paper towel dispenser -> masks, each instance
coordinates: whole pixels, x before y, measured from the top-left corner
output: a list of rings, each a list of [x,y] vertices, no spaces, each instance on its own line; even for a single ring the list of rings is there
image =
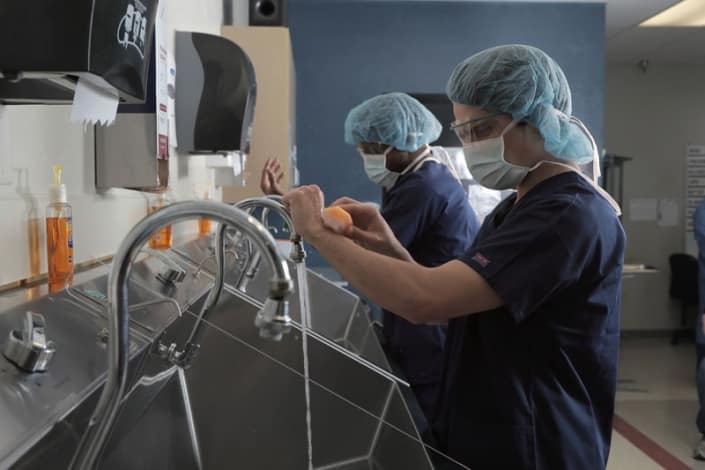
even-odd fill
[[[149,58],[158,0],[85,0],[68,2],[64,0],[1,0],[0,5],[0,67],[0,103],[70,103],[79,77],[119,95],[122,102],[139,102],[145,99]]]
[[[191,32],[176,32],[176,100],[175,105],[178,149],[183,152],[190,153],[239,152],[247,154],[249,150],[256,97],[256,79],[253,65],[248,56],[237,44],[220,36]]]
[[[168,186],[169,168],[168,160],[157,158],[161,150],[158,144],[160,140],[157,123],[157,107],[156,86],[157,62],[156,58],[150,62],[147,84],[147,95],[144,103],[124,103],[119,105],[115,122],[109,126],[95,126],[95,187],[100,191],[116,188],[124,188],[145,191],[165,190]],[[163,150],[168,154],[168,149]]]

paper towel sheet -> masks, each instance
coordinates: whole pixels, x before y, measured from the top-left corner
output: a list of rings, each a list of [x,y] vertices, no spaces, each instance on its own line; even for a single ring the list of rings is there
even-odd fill
[[[105,125],[109,125],[113,123],[116,116],[119,100],[116,89],[114,93],[103,88],[97,86],[83,78],[79,78],[74,96],[71,115],[71,121],[81,123],[85,125],[92,125],[98,123]]]

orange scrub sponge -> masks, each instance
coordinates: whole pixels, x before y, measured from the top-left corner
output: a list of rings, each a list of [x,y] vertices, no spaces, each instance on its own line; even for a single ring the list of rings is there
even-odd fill
[[[324,226],[337,233],[343,234],[354,224],[351,216],[348,212],[341,208],[336,206],[333,206],[322,209],[321,215]]]

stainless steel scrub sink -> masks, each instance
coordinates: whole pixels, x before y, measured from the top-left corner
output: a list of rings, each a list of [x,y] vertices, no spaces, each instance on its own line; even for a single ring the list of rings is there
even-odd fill
[[[67,468],[93,410],[104,382],[107,363],[107,278],[110,266],[102,265],[76,275],[73,286],[53,294],[36,297],[37,288],[0,295],[0,350],[5,351],[10,331],[23,329],[23,319],[28,311],[41,314],[45,320],[44,331],[55,351],[46,371],[33,373],[23,370],[0,353],[0,468]],[[152,255],[134,266],[128,290],[131,315],[128,378],[125,399],[101,468],[124,468],[125,458],[132,459],[131,450],[114,452],[149,408],[152,403],[174,379],[177,371],[155,353],[155,345],[165,328],[175,322],[190,304],[185,299],[190,295],[196,299],[208,289],[207,279],[185,278],[177,299],[183,299],[183,304],[154,291],[162,285],[155,276],[163,271]],[[189,438],[175,447],[188,449]],[[180,462],[190,461],[182,454]],[[178,415],[173,415],[173,421],[178,422]]]
[[[185,257],[177,258],[172,250],[163,253],[171,258],[166,263],[161,255],[148,254],[132,271],[127,295],[130,307],[128,380],[117,418],[97,468],[141,470],[252,469],[308,469],[308,443],[303,338],[298,324],[278,342],[262,338],[253,321],[264,297],[263,284],[272,276],[264,264],[243,294],[229,284],[206,320],[197,355],[183,367],[172,364],[165,353],[165,346],[182,344],[191,333],[213,281],[212,276],[189,260],[208,253],[208,239],[200,239],[179,248]],[[309,271],[314,331],[307,336],[309,372],[312,467],[318,470],[333,469],[417,470],[462,468],[435,454],[421,442],[395,379],[386,369],[384,357],[359,298]],[[46,373],[23,372],[0,355],[0,468],[26,469],[67,468],[95,407],[106,377],[107,265],[77,276],[72,288],[29,300],[26,292],[0,297],[0,348],[4,347],[10,330],[20,328],[26,310],[44,314],[47,337],[55,343],[56,352]],[[184,276],[169,289],[158,277],[166,266],[183,268]],[[294,297],[289,304],[298,319],[298,301]]]
[[[20,331],[27,311],[41,314],[45,320],[45,333],[56,349],[46,372],[30,373],[22,370],[0,354],[0,468],[39,468],[52,462],[57,466],[42,468],[61,468],[60,463],[67,465],[80,436],[80,431],[95,403],[91,397],[100,385],[106,369],[106,353],[103,332],[106,325],[106,320],[62,291],[58,293],[36,299],[10,309],[0,312],[0,333],[3,346],[7,344],[9,332],[13,330]],[[135,330],[130,338],[130,362],[136,365],[143,359],[149,344],[149,338]],[[47,436],[56,443],[61,442],[62,450],[55,453],[56,446],[47,444]],[[128,380],[132,383],[135,379],[134,375]]]
[[[332,341],[387,372],[392,372],[383,350],[375,334],[369,314],[369,310],[359,297],[344,289],[311,270],[307,268],[307,277],[309,286],[311,328],[316,333]],[[176,248],[175,252],[211,276],[216,268],[213,252],[214,236],[208,236]],[[231,248],[225,258],[225,283],[230,291],[234,291],[242,282],[247,263],[247,252],[240,244],[236,249]],[[265,265],[260,265],[253,279],[247,279],[243,290],[246,295],[257,301],[262,301],[266,298],[269,281],[272,277],[272,271]],[[294,292],[289,301],[290,314],[293,320],[300,323],[301,320],[298,279],[294,274],[298,268],[295,263],[288,260],[294,286]],[[233,256],[236,251],[237,257]]]
[[[225,292],[211,315],[200,353],[186,372],[186,376],[204,468],[229,468],[228,464],[242,468],[291,469],[307,469],[308,452],[302,340],[301,332],[297,329],[276,342],[264,340],[250,327],[250,319],[258,307],[235,292]],[[310,400],[313,468],[427,469],[433,468],[415,429],[396,382],[376,372],[358,360],[331,347],[330,341],[316,336],[307,338],[310,367]],[[190,310],[182,323],[166,334],[175,338],[188,330],[196,315]]]

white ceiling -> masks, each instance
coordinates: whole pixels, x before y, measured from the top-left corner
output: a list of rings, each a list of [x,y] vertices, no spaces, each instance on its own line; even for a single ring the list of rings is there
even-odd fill
[[[681,0],[607,0],[607,18],[606,22],[607,44],[607,61],[612,62],[625,62],[636,63],[642,60],[647,60],[651,63],[686,64],[705,64],[705,28],[639,28],[638,24],[644,20],[680,1]],[[705,0],[702,1],[705,9]]]

